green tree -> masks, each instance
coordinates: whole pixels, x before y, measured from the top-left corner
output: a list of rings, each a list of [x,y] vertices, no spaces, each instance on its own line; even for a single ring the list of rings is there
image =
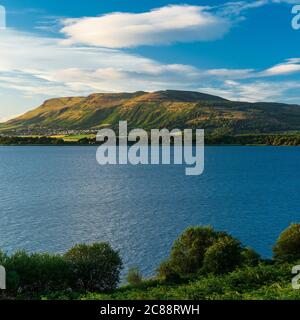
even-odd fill
[[[209,247],[205,253],[204,258],[203,267],[206,272],[210,272],[216,274],[223,274],[228,273],[234,270],[237,266],[241,265],[242,261],[242,248],[239,241],[229,236],[224,236],[226,237],[221,237],[217,240]]]
[[[243,265],[248,266],[257,266],[261,260],[261,258],[260,256],[256,251],[249,247],[247,247],[243,249],[242,254]]]
[[[101,291],[114,289],[119,282],[120,272],[122,268],[122,262],[118,252],[113,250],[108,243],[96,243],[91,245],[83,244],[77,245],[69,250],[64,256],[66,260],[70,265],[76,286],[80,289],[83,289],[91,291]]]
[[[291,224],[290,226],[281,233],[273,249],[275,259],[287,260],[291,261],[295,260],[300,259],[300,224]]]
[[[6,258],[5,263],[3,264],[6,269],[7,275],[7,292],[12,293],[16,293],[16,292],[30,296],[49,291],[66,289],[68,287],[70,276],[70,270],[66,261],[59,255],[55,255],[38,253],[30,254],[25,251],[19,251]]]
[[[209,226],[203,227],[197,226],[199,227],[190,227],[185,230],[179,238],[175,241],[173,246],[171,250],[170,258],[166,261],[158,268],[158,272],[160,276],[165,277],[167,273],[170,274],[176,274],[182,277],[185,277],[196,273],[202,266],[205,252],[213,243],[218,237],[219,233],[215,231]]]

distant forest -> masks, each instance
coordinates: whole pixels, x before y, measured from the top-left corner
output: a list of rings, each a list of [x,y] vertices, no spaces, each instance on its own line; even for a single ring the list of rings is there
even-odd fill
[[[205,135],[205,145],[254,145],[277,146],[300,146],[300,133],[295,133],[291,134],[262,134],[228,135]],[[95,145],[99,144],[95,138],[83,138],[76,141],[69,141],[62,138],[44,137],[10,137],[2,136],[0,139],[0,145]]]

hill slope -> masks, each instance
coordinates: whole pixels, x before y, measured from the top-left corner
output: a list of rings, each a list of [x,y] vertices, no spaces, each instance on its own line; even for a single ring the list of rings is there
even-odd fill
[[[43,129],[58,130],[75,129],[79,130],[88,129],[95,130],[104,126],[116,126],[119,120],[127,120],[130,127],[149,129],[154,128],[205,128],[207,132],[225,134],[260,133],[280,132],[300,130],[300,106],[277,103],[254,103],[230,101],[219,97],[197,92],[167,90],[150,93],[145,92],[125,93],[105,93],[93,94],[86,97],[59,98],[47,100],[39,107],[5,123],[0,125],[0,132],[18,132],[24,130],[38,131]]]

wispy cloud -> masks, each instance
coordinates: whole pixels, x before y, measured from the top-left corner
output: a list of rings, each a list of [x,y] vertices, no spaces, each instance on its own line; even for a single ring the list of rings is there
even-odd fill
[[[233,15],[238,16],[245,12],[249,10],[258,8],[266,5],[272,2],[270,1],[272,0],[258,0],[254,1],[237,1],[227,2],[218,6],[215,7],[222,16],[231,16]]]
[[[255,73],[255,70],[253,69],[232,69],[222,68],[220,69],[212,69],[207,71],[207,74],[213,76],[221,78],[230,78],[239,79],[252,77]]]
[[[216,85],[220,86],[219,92],[225,96],[239,99],[239,97],[259,100],[265,98],[275,98],[283,94],[286,88],[290,88],[294,83],[281,81],[280,85],[269,85],[269,78],[280,76],[287,76],[292,73],[300,72],[300,58],[292,58],[263,70],[247,69],[231,69],[227,68],[213,69],[199,69],[191,65],[177,64],[164,64],[149,58],[115,49],[109,49],[94,47],[65,46],[61,44],[60,39],[48,38],[10,30],[0,33],[0,87],[15,90],[26,96],[34,96],[38,95],[42,97],[86,94],[97,91],[108,92],[144,90],[173,89],[195,89],[201,87],[214,89]],[[251,82],[259,90],[257,94],[249,94],[252,87]],[[239,81],[237,86],[234,81]],[[269,93],[274,90],[274,95]],[[22,50],[19,49],[22,43]]]
[[[223,16],[239,16],[245,13],[250,10],[259,8],[267,5],[274,4],[284,4],[282,3],[291,4],[295,4],[299,3],[299,0],[256,0],[252,1],[234,1],[226,2],[223,4],[213,7],[219,12],[217,13]]]
[[[299,0],[271,0],[269,1],[273,3],[277,3],[281,4],[279,3],[295,4],[299,4]]]
[[[63,46],[58,39],[41,37],[8,29],[0,33],[0,73],[1,87],[13,88],[27,95],[40,95],[47,96],[60,95],[83,94],[95,91],[116,91],[153,90],[170,87],[189,86],[199,77],[200,71],[192,66],[180,64],[166,64],[134,54],[124,52],[119,50],[100,48]]]
[[[212,94],[219,95],[231,100],[240,101],[256,102],[259,101],[286,101],[285,96],[289,90],[299,90],[300,84],[298,81],[280,81],[276,82],[272,81],[260,81],[256,80],[252,82],[245,83],[231,80],[227,80],[216,87],[203,87],[197,88],[201,91]],[[298,97],[294,97],[295,101],[299,101],[299,95]],[[291,100],[288,102],[292,102]]]
[[[294,73],[300,72],[300,58],[293,58],[287,60],[283,63],[278,64],[266,70],[261,73],[261,76],[269,76],[286,75]]]
[[[291,58],[286,60],[283,62],[279,63],[264,70],[246,69],[230,69],[224,68],[207,70],[207,74],[210,75],[215,76],[219,78],[244,79],[259,78],[263,78],[279,76],[286,76],[297,73],[300,73],[300,58]]]

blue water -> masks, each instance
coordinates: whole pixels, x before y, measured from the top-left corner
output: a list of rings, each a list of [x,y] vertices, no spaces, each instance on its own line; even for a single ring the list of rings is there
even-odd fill
[[[138,266],[144,275],[151,275],[160,262],[168,255],[173,240],[189,225],[211,225],[217,229],[227,231],[238,238],[247,246],[251,246],[265,257],[270,257],[272,245],[281,231],[292,222],[300,221],[300,149],[291,147],[206,147],[205,152],[205,173],[200,176],[185,176],[183,166],[99,166],[95,160],[96,147],[0,147],[0,247],[9,252],[22,248],[31,251],[63,252],[78,242],[109,241],[115,249],[119,249],[126,267],[131,266]]]

